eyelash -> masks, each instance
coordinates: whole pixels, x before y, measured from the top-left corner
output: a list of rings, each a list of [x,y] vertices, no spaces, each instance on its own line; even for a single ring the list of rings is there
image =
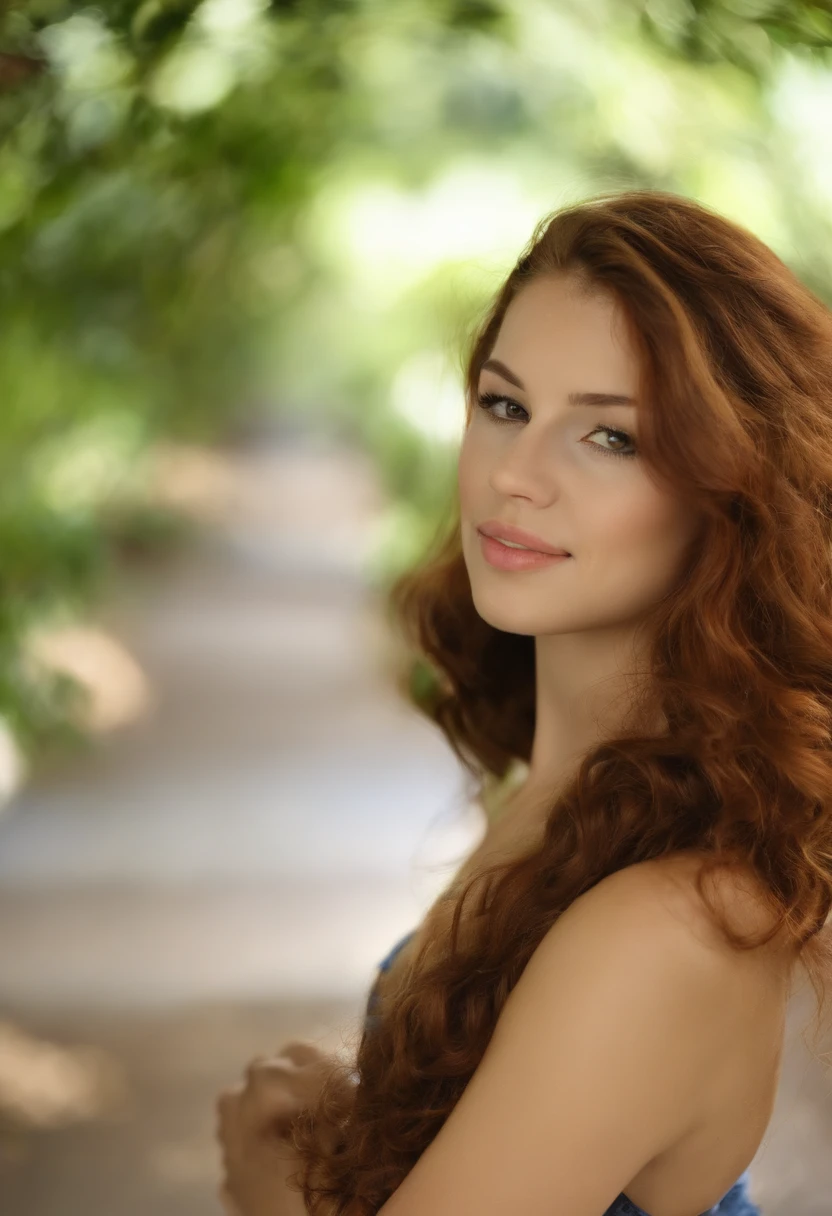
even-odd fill
[[[486,392],[479,395],[478,404],[490,417],[495,423],[506,424],[522,420],[514,418],[503,418],[493,413],[493,406],[502,402],[524,409],[519,403],[508,397],[494,393]],[[632,458],[637,454],[632,436],[626,432],[606,426],[598,422],[589,433],[593,434],[600,429],[617,438],[627,441],[633,449],[632,451],[621,451],[604,448],[600,445],[591,445],[606,455],[617,457]]]

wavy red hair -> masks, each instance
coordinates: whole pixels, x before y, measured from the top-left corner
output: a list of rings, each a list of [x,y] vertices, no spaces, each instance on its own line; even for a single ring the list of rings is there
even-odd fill
[[[637,190],[597,196],[543,218],[470,341],[465,374],[467,418],[474,406],[479,375],[511,300],[537,276],[567,271],[586,287],[615,293],[640,358],[639,449],[643,458],[700,512],[704,522],[677,587],[650,613],[650,688],[668,729],[608,737],[583,758],[566,788],[553,795],[543,842],[518,860],[493,865],[450,894],[450,930],[428,936],[398,984],[383,992],[377,1016],[361,1035],[354,1065],[336,1065],[315,1106],[300,1115],[291,1129],[307,1208],[320,1216],[370,1216],[379,1210],[439,1131],[485,1052],[502,1007],[543,935],[574,900],[611,872],[685,849],[705,855],[697,887],[723,937],[738,949],[753,949],[784,933],[813,982],[821,1013],[832,965],[832,749],[832,313],[767,246],[747,230],[689,199],[666,192]],[[422,562],[394,582],[387,601],[408,647],[411,697],[442,731],[473,781],[477,799],[518,760],[530,761],[534,728],[534,638],[494,629],[476,612],[461,548],[458,505]],[[708,872],[737,866],[754,877],[773,916],[769,929],[742,935],[704,889]],[[460,933],[460,913],[478,887],[474,910]]]

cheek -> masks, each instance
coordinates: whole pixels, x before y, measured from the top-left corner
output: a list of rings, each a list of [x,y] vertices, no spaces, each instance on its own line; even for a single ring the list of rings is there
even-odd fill
[[[598,521],[596,526],[603,532],[605,542],[603,547],[609,561],[627,568],[627,579],[644,589],[649,595],[665,593],[675,582],[692,534],[689,520],[671,503],[654,495],[637,498],[626,506],[619,504],[618,509],[607,513],[605,523]]]
[[[482,479],[482,461],[477,459],[476,448],[476,442],[470,429],[463,438],[458,459],[457,476],[460,505],[462,512],[465,513],[466,507],[474,505],[478,491],[481,487]]]

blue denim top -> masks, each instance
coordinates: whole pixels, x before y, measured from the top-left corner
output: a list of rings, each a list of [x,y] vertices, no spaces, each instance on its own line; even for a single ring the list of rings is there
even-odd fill
[[[750,1172],[746,1169],[720,1201],[699,1216],[762,1216],[761,1209],[752,1201],[748,1188]],[[651,1216],[622,1192],[602,1216]],[[416,930],[412,930],[399,940],[378,966],[379,973],[387,971],[400,949],[414,936]],[[365,1013],[365,1025],[371,1028],[376,1018],[375,1010],[378,1002],[378,978],[370,990]]]

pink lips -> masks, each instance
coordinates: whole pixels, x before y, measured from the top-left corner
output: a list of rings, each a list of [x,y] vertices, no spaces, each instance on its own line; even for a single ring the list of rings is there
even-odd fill
[[[499,539],[485,535],[479,532],[482,552],[488,564],[498,569],[509,571],[521,571],[538,569],[571,560],[570,555],[563,553],[546,553],[529,549],[516,549],[502,543]]]
[[[564,556],[571,556],[566,550],[552,545],[543,539],[518,527],[495,520],[488,520],[478,526],[478,531],[484,536],[511,541],[525,546],[529,549],[539,553]]]

